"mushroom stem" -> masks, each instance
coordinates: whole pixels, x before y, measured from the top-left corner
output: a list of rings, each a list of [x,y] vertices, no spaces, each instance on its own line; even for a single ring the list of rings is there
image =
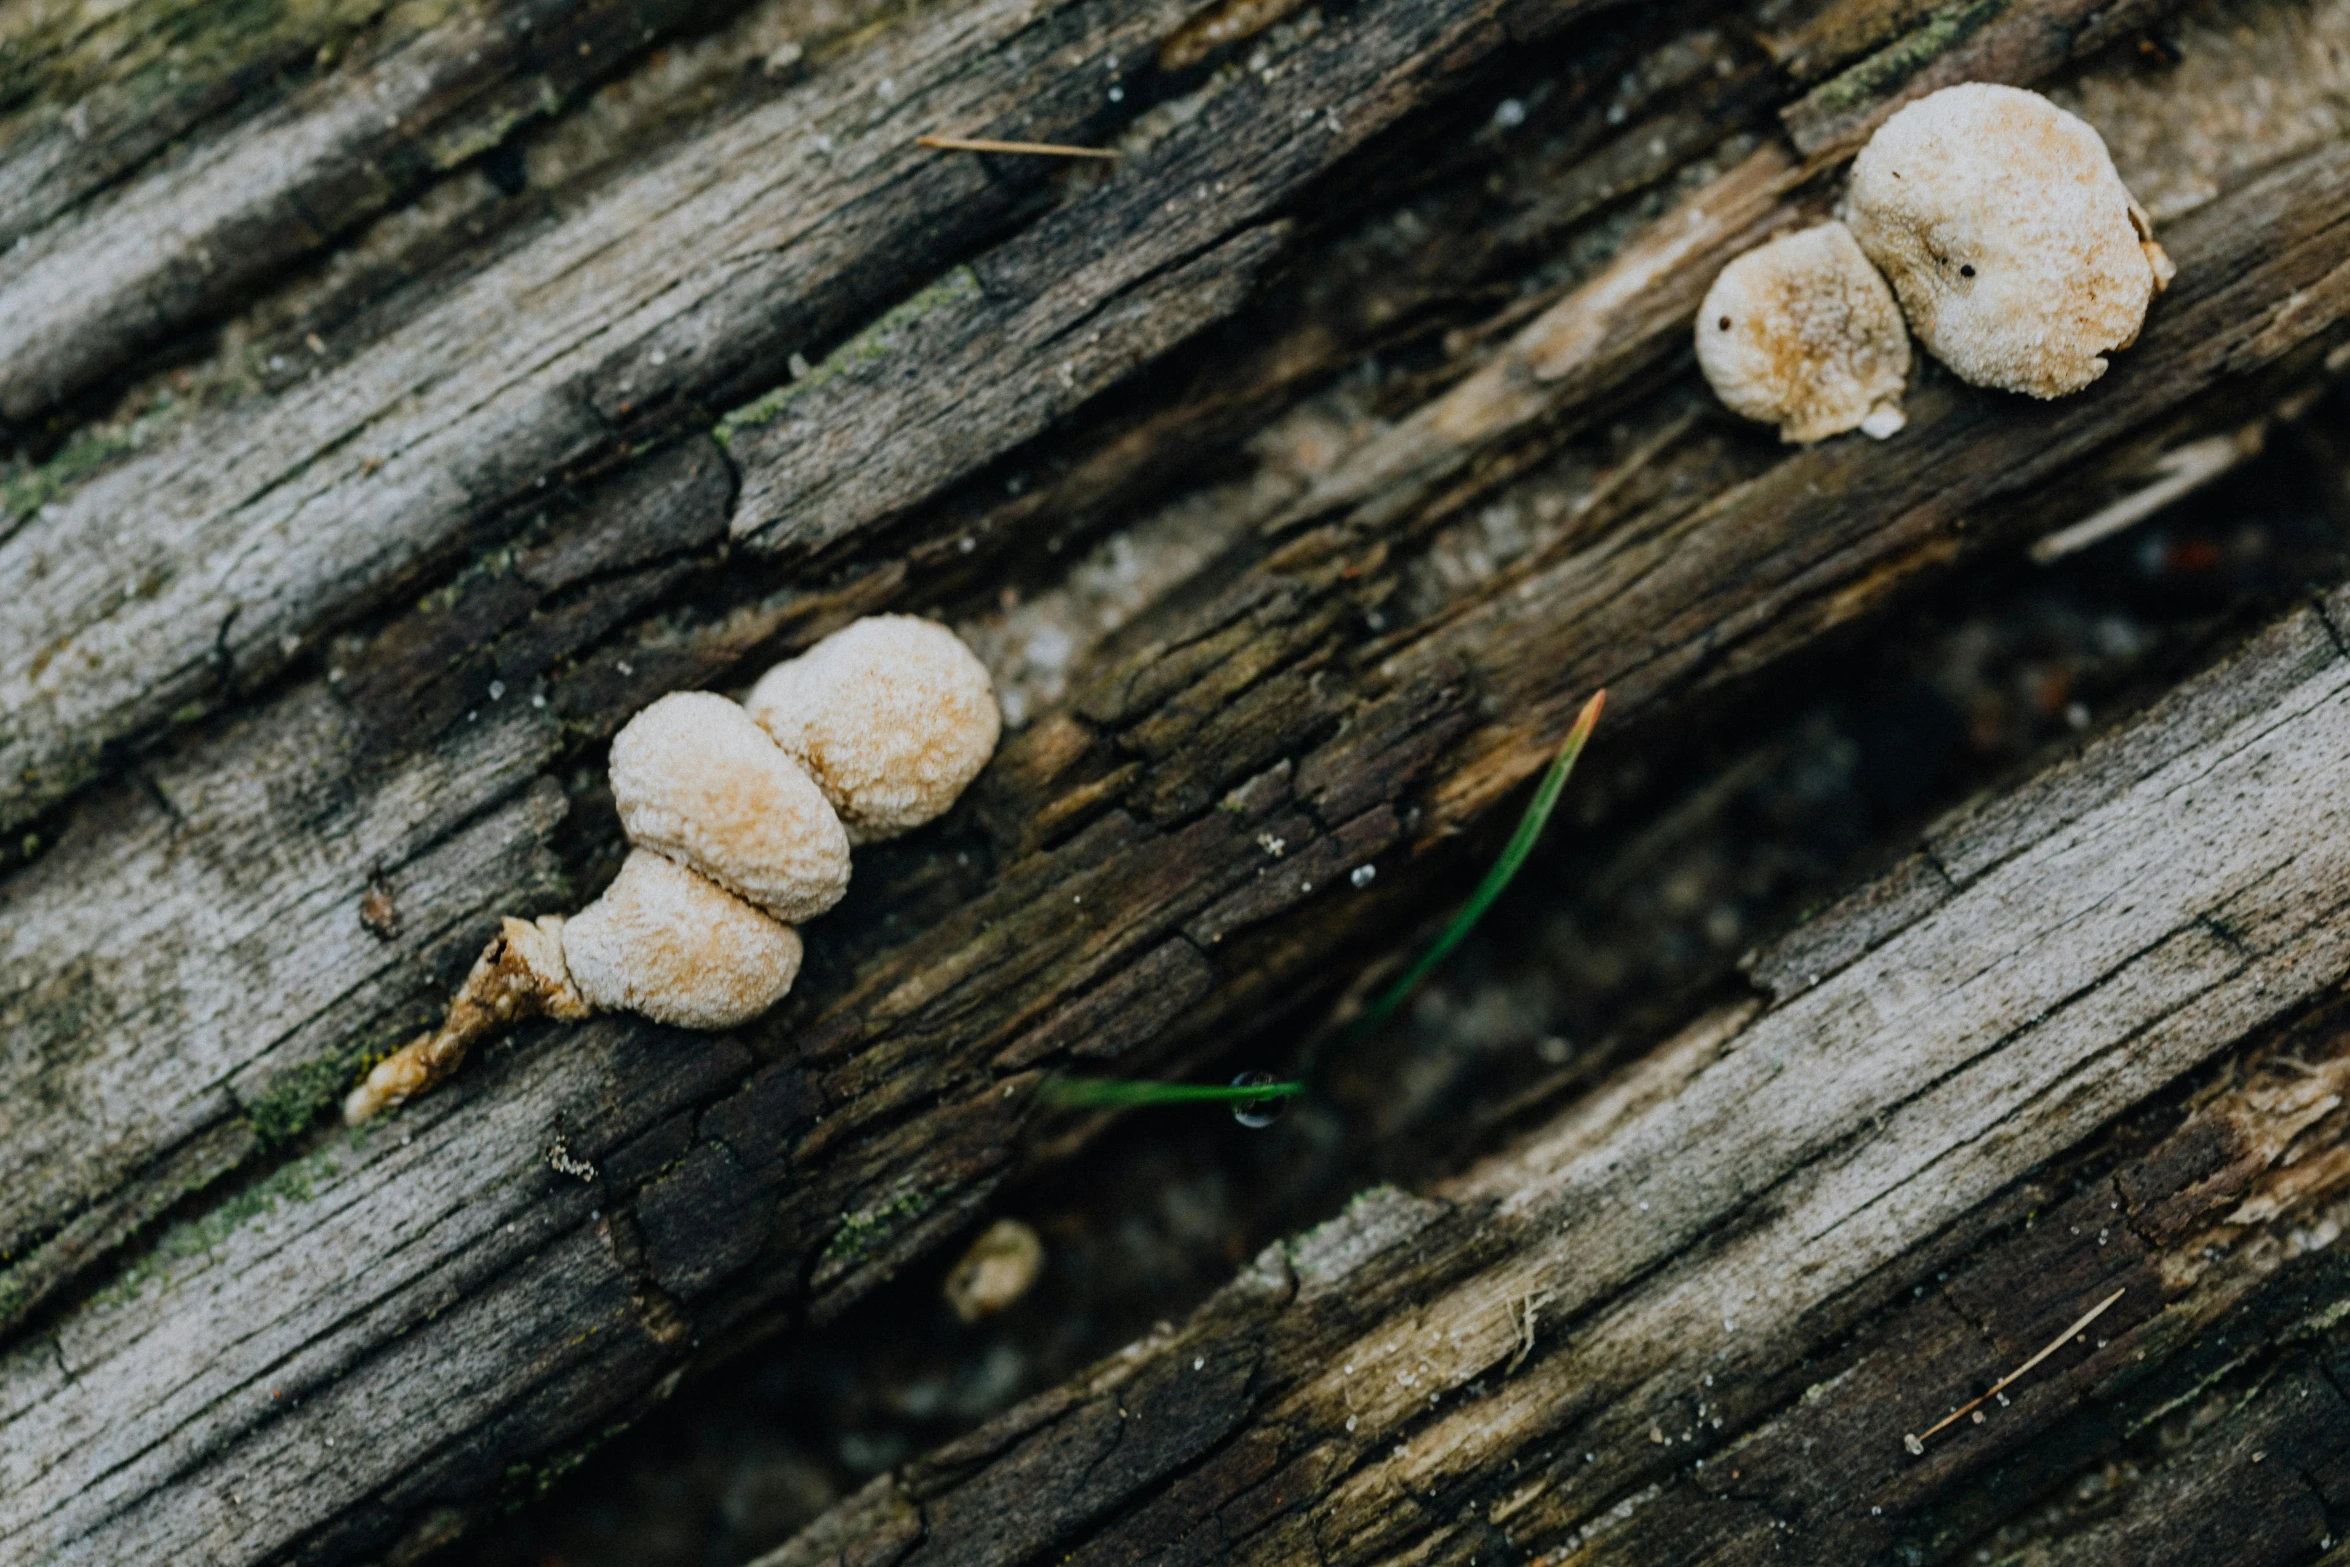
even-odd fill
[[[421,1035],[375,1066],[343,1102],[344,1120],[353,1127],[433,1086],[455,1072],[473,1044],[492,1037],[524,1018],[544,1015],[567,1021],[583,1020],[594,1012],[572,984],[562,953],[562,916],[549,915],[532,922],[508,916],[472,967],[438,1030]]]

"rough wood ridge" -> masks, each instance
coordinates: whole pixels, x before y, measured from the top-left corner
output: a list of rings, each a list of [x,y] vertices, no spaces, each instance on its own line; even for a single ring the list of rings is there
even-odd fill
[[[30,1560],[318,1559],[418,1550],[755,1331],[836,1311],[964,1222],[1009,1166],[1039,1073],[1081,1057],[1149,1070],[1295,1004],[1345,954],[1402,928],[1448,834],[1488,821],[1603,681],[1623,746],[1980,548],[2011,544],[2147,483],[2176,442],[2254,425],[2339,363],[2350,299],[2350,154],[2329,134],[2246,138],[2217,189],[2164,228],[2182,283],[2094,393],[2052,410],[1921,385],[1901,444],[1784,452],[1714,422],[1677,364],[1689,306],[1729,249],[1825,205],[1833,180],[1774,139],[1777,113],[1831,79],[1841,110],[1882,104],[1952,47],[2034,79],[2114,36],[2117,12],[2016,0],[1923,48],[1884,5],[1825,6],[1786,66],[1657,30],[1570,32],[1584,6],[1369,0],[1189,76],[1152,63],[1184,8],[1075,0],[916,13],[616,166],[369,304],[302,378],[204,407],[0,523],[0,575],[27,588],[0,622],[0,817],[35,837],[0,873],[0,1543]],[[1506,277],[1557,251],[1575,265],[1469,313],[1465,349],[1313,477],[1181,513],[1213,543],[1115,636],[1093,635],[966,805],[932,834],[869,858],[790,1005],[752,1030],[710,1039],[616,1021],[524,1035],[442,1094],[357,1139],[318,1124],[361,1058],[412,1031],[500,914],[563,906],[591,892],[617,841],[597,780],[602,737],[662,690],[736,682],[850,614],[890,606],[981,615],[1007,591],[1050,594],[1072,546],[1130,519],[1355,361],[1391,299],[1460,309],[1449,271]],[[1410,213],[1417,174],[1512,47],[1567,37],[1578,51],[1555,150],[1512,163],[1552,204],[1427,240],[1413,272],[1329,315],[1299,308],[1301,277],[1395,274],[1383,202]],[[1437,582],[1415,561],[1473,503],[1563,495],[1523,557],[1475,582]],[[1099,184],[907,146],[931,128],[1043,140],[1123,139],[1119,170]]]

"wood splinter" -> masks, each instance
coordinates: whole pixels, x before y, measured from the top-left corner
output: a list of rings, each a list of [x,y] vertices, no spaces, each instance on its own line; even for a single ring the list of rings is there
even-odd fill
[[[1950,1414],[1920,1435],[1904,1435],[1904,1446],[1913,1457],[1924,1453],[1924,1441],[1967,1415],[2017,1381],[2067,1342],[2081,1333],[2120,1299],[2126,1290],[2117,1289],[2053,1339],[2049,1343],[1983,1394]]]

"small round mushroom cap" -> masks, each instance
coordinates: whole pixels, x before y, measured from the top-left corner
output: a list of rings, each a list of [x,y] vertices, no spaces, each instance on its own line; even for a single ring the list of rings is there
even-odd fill
[[[2049,399],[2083,389],[2107,370],[2106,352],[2130,345],[2171,269],[2093,127],[2034,93],[2001,85],[1974,83],[1943,89],[1904,107],[1881,126],[1853,164],[1845,216],[1860,246],[1889,279],[1916,334],[1930,352],[1968,382]]]
[[[859,620],[764,675],[744,705],[780,747],[805,766],[846,826],[851,843],[869,842],[903,833],[942,814],[986,764],[1000,735],[1000,716],[986,668],[950,630],[912,616],[877,616]]]
[[[973,1323],[1012,1306],[1028,1292],[1041,1273],[1045,1259],[1043,1243],[1034,1228],[1016,1219],[1000,1218],[976,1239],[948,1275],[943,1288],[944,1297],[964,1323]]]
[[[664,696],[638,713],[616,736],[611,748],[610,779],[624,832],[631,843],[667,855],[784,922],[802,922],[829,909],[845,892],[851,872],[849,840],[834,810],[802,767],[783,753],[738,704],[711,692],[681,692]]]
[[[583,999],[597,1008],[632,1010],[661,1023],[700,1029],[728,1028],[761,1015],[788,992],[803,959],[800,935],[696,873],[653,851],[633,849],[605,894],[562,926],[563,955],[572,982]]]
[[[1882,439],[1901,428],[1900,401],[1910,362],[1908,335],[1892,292],[1842,223],[1831,222],[1769,242],[1733,260],[1717,277],[1705,298],[1694,332],[1699,363],[1710,385],[1729,408],[1748,418],[1778,425],[1783,441],[1806,444],[1858,427]]]

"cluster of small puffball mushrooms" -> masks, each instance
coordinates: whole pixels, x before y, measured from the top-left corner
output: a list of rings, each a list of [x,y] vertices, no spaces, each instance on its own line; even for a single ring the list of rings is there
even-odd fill
[[[2094,128],[2035,93],[2000,85],[1973,82],[1926,95],[1888,118],[1855,159],[1839,220],[1773,240],[1725,266],[1705,298],[1694,330],[1700,367],[1722,402],[1744,417],[1778,425],[1784,441],[1806,444],[1854,429],[1882,439],[1900,430],[1911,331],[1930,353],[1969,384],[2051,399],[2079,391],[2107,371],[2106,354],[2134,343],[2150,304],[2176,273]]]
[[[344,1101],[344,1118],[353,1126],[424,1091],[456,1070],[470,1046],[528,1016],[577,1021],[603,1010],[628,1010],[666,1024],[699,1029],[730,1028],[763,1014],[790,990],[804,951],[796,926],[830,909],[848,889],[851,846],[896,836],[943,814],[992,756],[1001,718],[986,668],[949,629],[913,616],[874,616],[859,620],[764,674],[741,705],[712,692],[672,692],[637,713],[611,743],[609,780],[630,852],[603,896],[575,916],[508,917],[469,973],[440,1026],[376,1065]]]

